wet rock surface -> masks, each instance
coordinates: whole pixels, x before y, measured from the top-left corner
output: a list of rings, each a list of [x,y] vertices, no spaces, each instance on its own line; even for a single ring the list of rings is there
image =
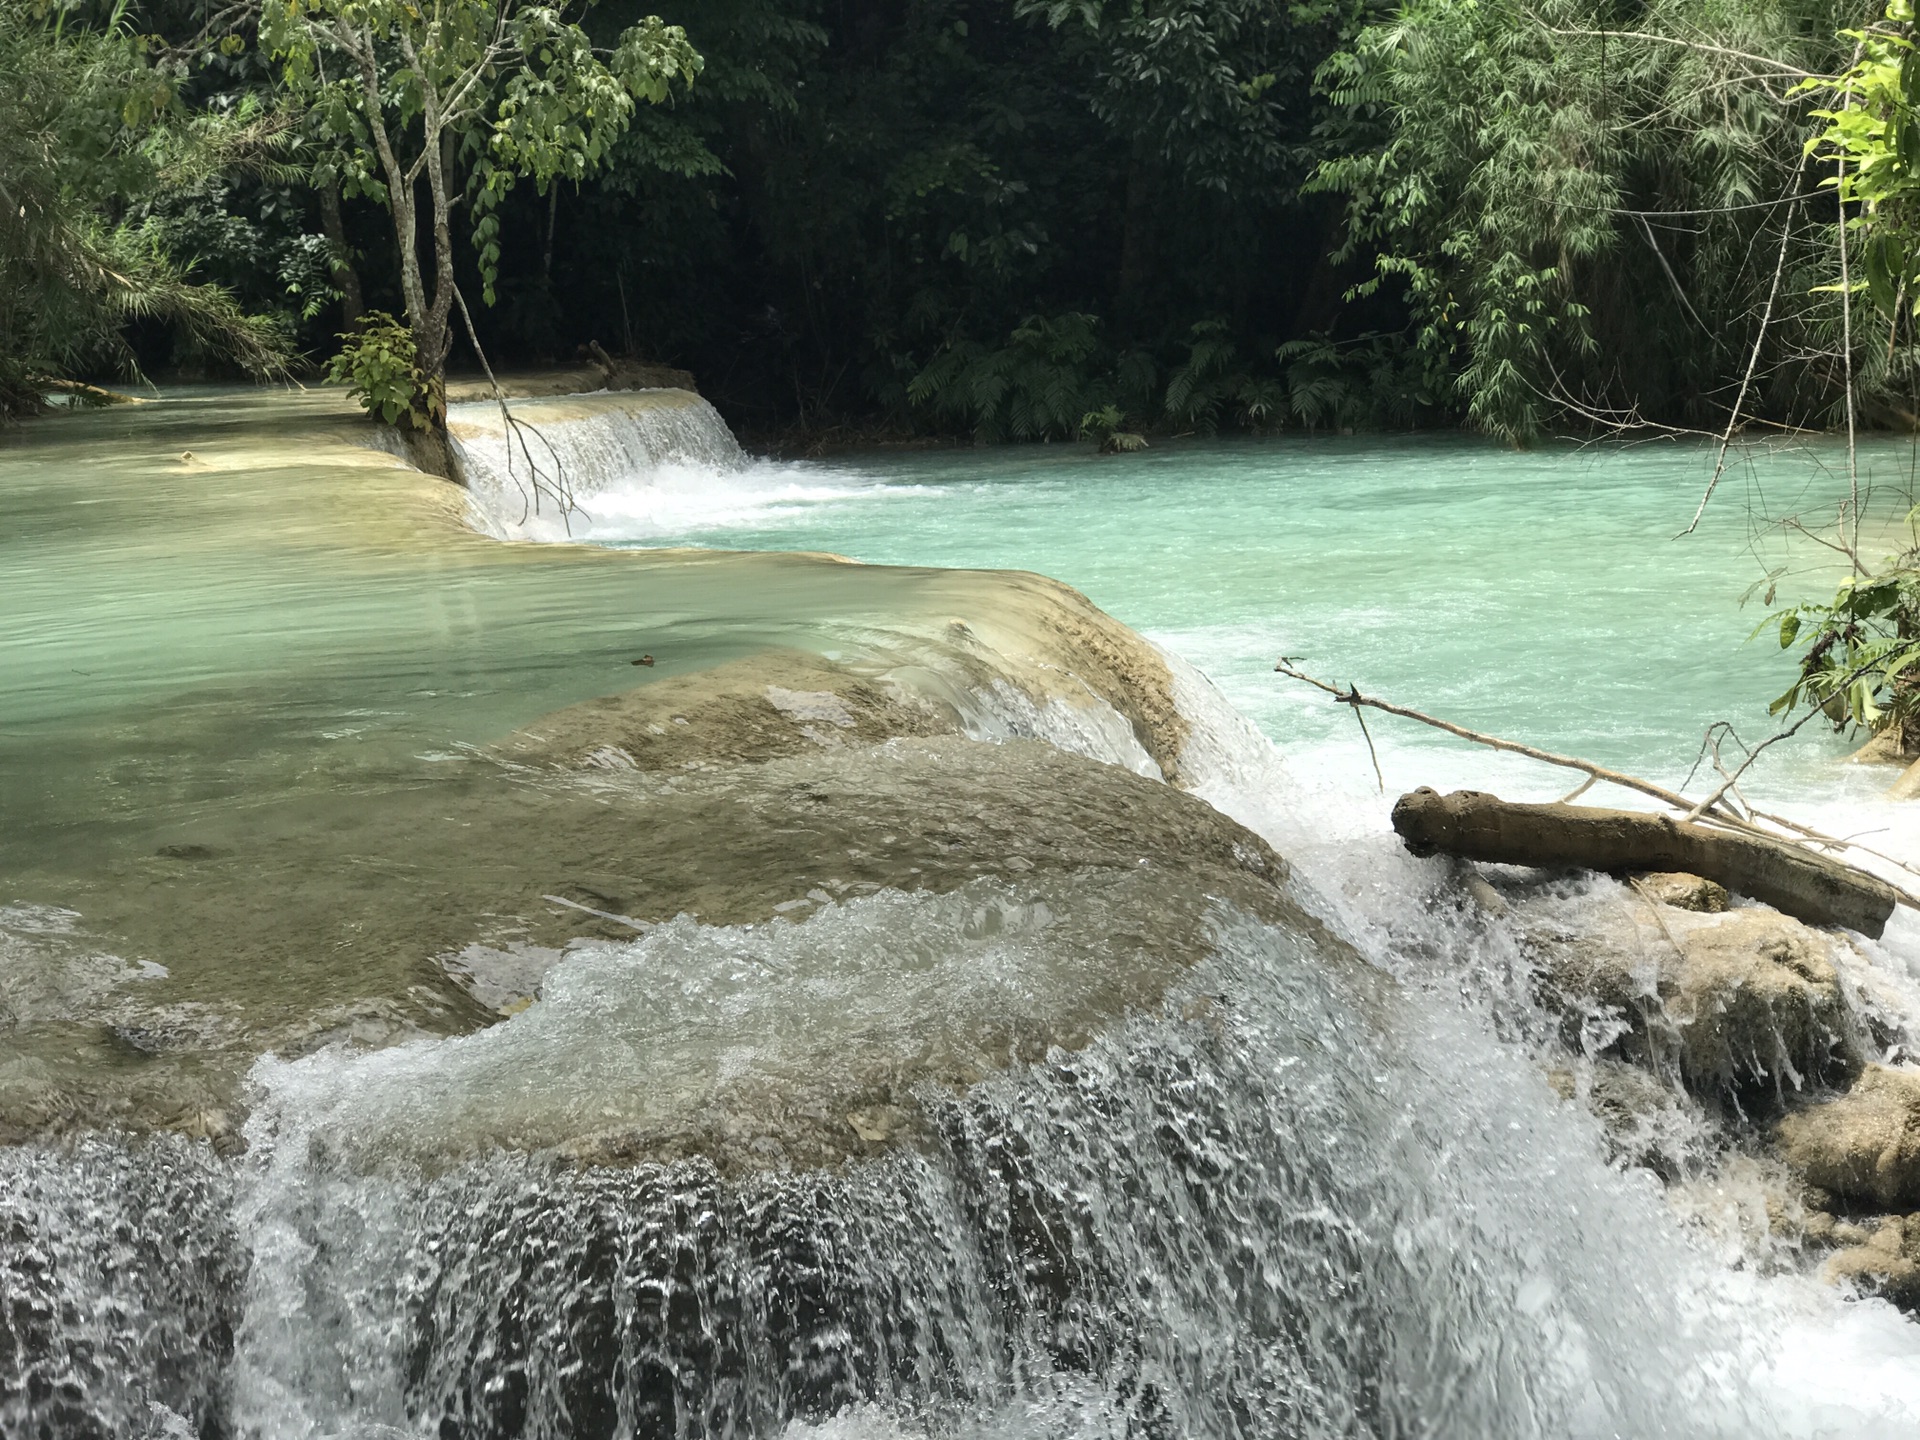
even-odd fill
[[[1084,1039],[1100,1025],[1156,998],[1173,978],[1210,951],[1212,928],[1226,907],[1319,933],[1289,898],[1286,865],[1260,837],[1161,781],[1025,738],[989,744],[960,734],[964,718],[941,698],[810,654],[771,651],[560,711],[485,750],[444,757],[429,774],[372,775],[250,807],[180,831],[54,912],[7,932],[20,963],[0,966],[0,1001],[9,1007],[12,1052],[0,1065],[0,1139],[111,1125],[170,1128],[238,1145],[245,1073],[263,1052],[294,1058],[330,1045],[365,1051],[520,1020],[581,948],[639,943],[660,927],[798,927],[880,894],[939,896],[988,885],[975,911],[1008,905],[1074,932],[1080,952],[1108,957],[1054,987],[1002,993],[999,1011],[956,1012],[944,1038],[909,1047],[895,1036],[865,1059],[853,1034],[810,1089],[740,1077],[702,1123],[599,1124],[588,1117],[481,1127],[489,1143],[572,1144],[588,1159],[722,1152],[787,1162],[881,1149],[910,1132],[911,1090],[926,1078],[952,1085]],[[1096,913],[1070,897],[1104,894]]]
[[[1831,1238],[1844,1244],[1823,1263],[1820,1275],[1831,1283],[1848,1283],[1864,1293],[1880,1296],[1908,1311],[1920,1308],[1920,1216],[1886,1216],[1868,1225],[1846,1222],[1834,1223],[1828,1232]]]
[[[1730,895],[1726,888],[1718,883],[1699,876],[1683,872],[1649,872],[1632,877],[1632,887],[1651,902],[1703,913],[1720,913],[1729,909]]]
[[[1920,1072],[1869,1064],[1847,1093],[1787,1114],[1776,1128],[1779,1147],[1789,1163],[1811,1183],[1849,1201],[1870,1203],[1889,1210],[1920,1210]]]
[[[1591,899],[1576,906],[1534,899],[1521,910],[1521,929],[1540,962],[1542,999],[1564,1017],[1570,1041],[1672,1077],[1703,1098],[1765,1108],[1816,1084],[1845,1082],[1859,1068],[1860,1025],[1850,1011],[1833,960],[1834,947],[1847,942],[1767,909],[1748,906],[1718,914],[1682,909],[1631,891],[1626,896]]]

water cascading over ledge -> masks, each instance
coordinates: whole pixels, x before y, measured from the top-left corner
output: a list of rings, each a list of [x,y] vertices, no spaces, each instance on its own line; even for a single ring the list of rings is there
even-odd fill
[[[1032,577],[887,570],[782,557],[530,550],[434,529],[424,509],[376,540],[288,523],[212,540],[192,632],[135,631],[147,694],[85,729],[56,675],[96,660],[66,652],[36,673],[34,720],[78,735],[82,759],[16,807],[51,858],[8,873],[39,907],[0,914],[0,976],[18,1050],[0,1068],[5,1117],[39,1127],[0,1154],[0,1432],[55,1436],[1307,1436],[1814,1435],[1901,1434],[1899,1419],[1841,1399],[1822,1417],[1775,1376],[1798,1299],[1733,1276],[1683,1236],[1655,1187],[1610,1168],[1599,1131],[1467,997],[1513,955],[1487,927],[1437,899],[1397,847],[1354,845],[1358,882],[1321,893],[1274,853],[1334,827],[1217,692],[1063,587]],[[648,488],[614,453],[556,409],[552,439],[636,494]],[[167,477],[136,473],[130,523],[146,538]],[[208,634],[251,666],[205,697]],[[651,433],[624,396],[550,403],[625,411],[611,428]],[[164,553],[127,546],[122,581],[193,543],[171,535]],[[1795,1332],[1813,1370],[1839,1353]],[[188,750],[170,705],[206,730]],[[119,837],[96,856],[71,835]]]
[[[509,421],[495,402],[467,402],[449,406],[448,422],[471,497],[471,519],[476,528],[498,539],[591,538],[597,501],[614,484],[631,490],[729,474],[745,468],[748,459],[724,421],[704,398],[685,390],[655,389],[508,401]]]

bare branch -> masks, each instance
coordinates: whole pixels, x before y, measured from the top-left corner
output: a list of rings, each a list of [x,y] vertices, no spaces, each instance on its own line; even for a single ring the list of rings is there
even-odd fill
[[[1794,210],[1790,209],[1782,227],[1781,240],[1769,294],[1744,375],[1725,429],[1721,437],[1714,471],[1690,523],[1675,539],[1694,533],[1725,471],[1727,455],[1731,440],[1739,424],[1741,410],[1751,386],[1780,290],[1791,239]],[[1794,173],[1796,191],[1805,163],[1804,154]]]
[[[1549,33],[1564,36],[1599,38],[1637,39],[1745,61],[1799,79],[1823,79],[1828,78],[1772,58],[1706,42],[1646,32],[1623,30],[1606,30],[1545,26]]]

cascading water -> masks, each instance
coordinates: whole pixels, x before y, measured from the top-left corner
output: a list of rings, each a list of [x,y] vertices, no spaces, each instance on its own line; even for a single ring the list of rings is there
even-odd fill
[[[609,879],[558,901],[600,915],[600,933],[547,948],[505,935],[465,963],[505,962],[497,1023],[461,1034],[332,1031],[251,1069],[245,1132],[222,1143],[105,1135],[0,1148],[0,1434],[57,1437],[1109,1436],[1907,1436],[1920,1424],[1920,1343],[1883,1303],[1844,1301],[1802,1272],[1688,1225],[1648,1170],[1618,1166],[1600,1121],[1550,1086],[1527,958],[1508,925],[1464,903],[1442,865],[1409,858],[1380,823],[1380,804],[1303,779],[1202,675],[1166,657],[1181,724],[1177,783],[1273,843],[1296,867],[1283,892],[1306,913],[1253,913],[1215,873],[1197,882],[1122,826],[1171,824],[1144,733],[1070,676],[1050,701],[999,675],[968,682],[953,638],[931,629],[891,672],[949,700],[968,738],[1001,745],[910,856],[994,857],[999,867],[943,890],[858,881],[912,802],[970,755],[967,738],[863,740],[860,706],[797,676],[759,687],[805,746],[736,771],[699,757],[632,774],[637,750],[711,723],[692,701],[674,701],[591,755],[584,797],[651,825],[696,821],[652,855],[693,848],[736,801],[770,833],[796,824],[774,801],[831,816],[855,806],[863,783],[895,807],[820,862],[840,869],[751,923],[632,919]],[[709,411],[603,396],[604,416],[572,419],[582,400],[526,405],[590,511],[641,513],[675,464],[686,495],[739,480],[735,451],[695,465]],[[1001,771],[1020,805],[1085,775],[1034,761],[1035,741],[1119,768],[1096,835],[1128,863],[1099,859],[1089,838],[1047,856],[985,782]],[[1916,938],[1896,926],[1860,963],[1894,1024]],[[567,526],[521,521],[507,481],[474,499],[490,534],[560,538]],[[843,1137],[843,1159],[797,1164],[791,1147],[818,1128]],[[1197,916],[1198,954],[1173,959],[1166,915]],[[470,472],[485,467],[486,417],[461,415]],[[102,991],[145,983],[124,960],[96,966]],[[968,849],[969,810],[987,818],[989,847]],[[34,911],[65,945],[81,921]],[[605,1136],[655,1136],[630,1154]],[[503,773],[531,795],[523,759]],[[1263,863],[1235,839],[1232,864]]]
[[[458,446],[469,492],[472,524],[498,539],[592,538],[596,521],[617,520],[636,488],[663,498],[690,483],[695,485],[746,467],[746,456],[719,414],[702,397],[678,390],[644,390],[599,396],[512,402],[510,423],[495,402],[470,402],[449,406],[448,427]]]

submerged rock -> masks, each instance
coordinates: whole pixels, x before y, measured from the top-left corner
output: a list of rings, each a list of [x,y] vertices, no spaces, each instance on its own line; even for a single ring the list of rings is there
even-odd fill
[[[1084,1045],[1105,1026],[1161,1002],[1169,986],[1213,952],[1218,924],[1235,913],[1281,924],[1338,965],[1349,957],[1293,901],[1286,864],[1258,835],[1161,779],[1183,739],[1164,664],[1150,646],[1060,586],[1014,576],[1015,602],[937,625],[925,647],[856,663],[775,648],[686,672],[668,650],[642,687],[560,709],[486,747],[440,754],[391,775],[357,773],[265,800],[144,848],[68,917],[0,945],[0,1006],[20,1013],[18,1061],[0,1063],[0,1139],[107,1126],[239,1137],[254,1065],[268,1054],[300,1085],[352,1055],[391,1055],[388,1120],[343,1127],[340,1145],[445,1160],[488,1147],[557,1150],[592,1163],[703,1156],[732,1167],[823,1164],[892,1147],[921,1132],[919,1090],[967,1087],[995,1071]]]
[[[1847,1094],[1790,1113],[1779,1122],[1776,1135],[1784,1157],[1810,1183],[1851,1201],[1874,1204],[1888,1210],[1920,1209],[1920,1072],[1868,1065]]]
[[[1526,932],[1542,962],[1544,999],[1568,1019],[1568,1038],[1578,1045],[1668,1074],[1704,1098],[1745,1105],[1817,1084],[1844,1081],[1857,1069],[1856,1028],[1832,960],[1836,939],[1773,911],[1751,906],[1721,914],[1699,913],[1648,900],[1622,905],[1593,897],[1572,907],[1534,902],[1526,915]]]

